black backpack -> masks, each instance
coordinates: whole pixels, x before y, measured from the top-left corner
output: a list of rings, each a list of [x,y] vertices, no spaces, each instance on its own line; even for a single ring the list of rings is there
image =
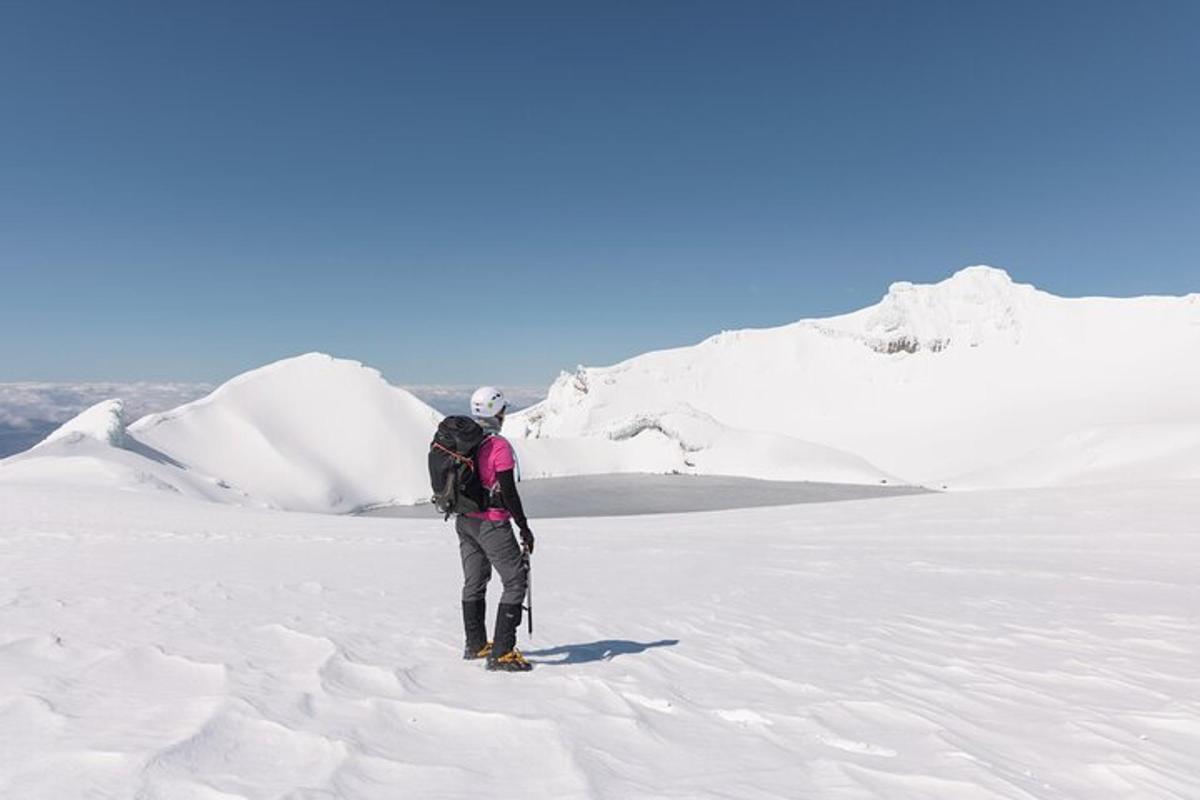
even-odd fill
[[[428,461],[434,505],[448,518],[452,515],[482,511],[488,507],[487,495],[480,480],[475,459],[480,445],[487,438],[483,428],[471,418],[462,416],[448,416],[440,423],[430,446]]]

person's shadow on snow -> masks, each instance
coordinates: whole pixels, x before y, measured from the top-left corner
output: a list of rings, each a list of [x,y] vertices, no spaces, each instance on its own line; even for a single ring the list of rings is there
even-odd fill
[[[654,642],[642,643],[626,640],[603,640],[590,643],[566,645],[533,651],[523,653],[535,663],[545,665],[564,665],[585,663],[612,659],[620,655],[639,654],[651,648],[675,646],[680,641],[676,639],[665,639]]]

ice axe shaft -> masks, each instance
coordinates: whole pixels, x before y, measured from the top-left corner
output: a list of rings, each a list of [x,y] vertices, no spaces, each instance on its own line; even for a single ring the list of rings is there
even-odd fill
[[[526,574],[526,579],[527,585],[525,610],[527,611],[527,625],[528,633],[532,638],[533,632],[533,615],[532,592],[532,577],[530,553],[526,550],[523,557]]]

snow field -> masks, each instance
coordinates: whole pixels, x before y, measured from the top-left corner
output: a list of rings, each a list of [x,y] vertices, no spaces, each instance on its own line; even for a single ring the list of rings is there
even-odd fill
[[[528,797],[677,798],[1192,798],[1200,771],[1199,486],[1183,483],[1141,487],[966,493],[670,516],[542,521],[535,564],[536,639],[520,643],[538,667],[531,675],[497,675],[460,660],[459,565],[453,532],[443,523],[294,514],[202,503],[165,495],[0,485],[0,796],[27,799],[95,796],[186,799],[473,797],[489,790]]]

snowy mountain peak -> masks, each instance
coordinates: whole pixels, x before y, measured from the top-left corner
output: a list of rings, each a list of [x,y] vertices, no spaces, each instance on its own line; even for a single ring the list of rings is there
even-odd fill
[[[204,398],[175,409],[141,419],[128,428],[139,441],[195,469],[217,477],[249,495],[283,509],[342,512],[377,503],[399,500],[411,503],[429,496],[425,453],[441,415],[408,392],[388,383],[376,369],[321,353],[309,353],[269,364],[231,379]]]
[[[972,266],[958,271],[947,279],[934,284],[893,283],[879,304],[849,317],[860,317],[868,344],[878,352],[889,353],[926,351],[937,352],[954,345],[978,346],[993,339],[1015,343],[1020,340],[1024,308],[1038,292],[1033,286],[1015,283],[1004,270],[986,266]]]
[[[944,482],[1012,464],[1019,473],[1039,458],[1055,463],[1038,469],[1048,482],[1118,475],[1136,461],[1140,475],[1154,467],[1160,475],[1194,476],[1190,434],[1160,436],[1134,448],[1120,431],[1130,426],[1168,421],[1174,428],[1200,423],[1200,372],[1179,367],[1195,362],[1200,346],[1200,302],[1191,297],[1061,298],[1013,280],[1004,270],[975,265],[933,284],[894,283],[877,304],[837,317],[804,320],[776,328],[725,332],[695,346],[647,353],[609,367],[592,367],[561,375],[542,403],[511,417],[505,431],[532,440],[606,438],[637,446],[670,441],[700,468],[779,478],[781,459],[756,456],[741,463],[696,460],[689,451],[698,446],[736,441],[739,454],[770,452],[775,445],[752,452],[746,433],[771,435],[798,453],[797,440],[856,455],[903,480]],[[1081,469],[1075,447],[1052,444],[1080,429],[1102,430],[1107,444],[1092,450],[1117,466]],[[670,414],[683,402],[695,411],[691,415]],[[1000,473],[986,472],[987,480],[1000,484]]]
[[[1002,286],[1012,286],[1017,285],[1005,269],[988,265],[973,265],[961,268],[948,277],[931,286],[946,287],[975,286],[985,285]]]
[[[354,360],[336,358],[325,353],[311,352],[280,360],[245,372],[225,382],[207,396],[169,411],[148,416],[130,425],[130,430],[136,432],[146,430],[214,403],[229,401],[236,403],[253,398],[257,411],[268,411],[270,406],[303,404],[307,409],[336,394],[354,394],[368,386],[372,391],[382,387],[392,390],[379,371]],[[321,414],[334,412],[336,405],[330,405],[310,421],[316,424]]]
[[[269,364],[231,379],[205,397],[166,412],[145,417],[125,427],[121,400],[100,403],[66,424],[35,449],[3,461],[3,481],[43,483],[62,482],[158,491],[231,503],[320,512],[344,512],[379,503],[421,501],[428,497],[429,487],[425,453],[441,415],[408,392],[389,384],[376,369],[320,353],[310,353]]]
[[[122,446],[125,440],[124,403],[119,399],[109,399],[95,404],[61,426],[40,443],[39,447],[58,441],[76,442],[88,439],[93,439],[102,443],[118,447]]]

